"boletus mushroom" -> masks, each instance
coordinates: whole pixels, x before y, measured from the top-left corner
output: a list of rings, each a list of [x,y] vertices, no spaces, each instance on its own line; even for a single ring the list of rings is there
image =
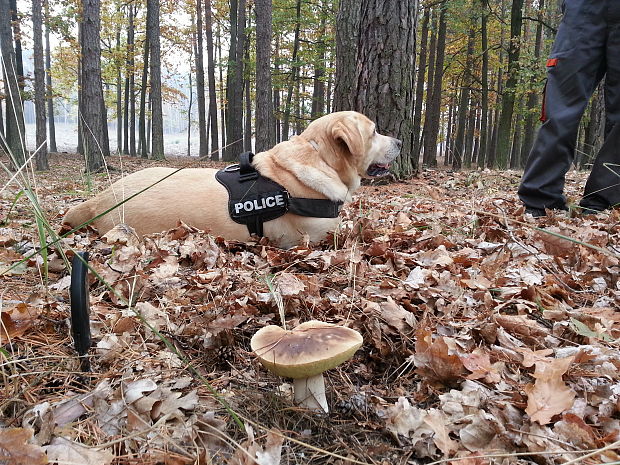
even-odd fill
[[[292,330],[286,330],[274,325],[262,328],[251,338],[251,347],[264,367],[275,374],[283,377],[294,378],[294,399],[297,404],[308,409],[328,411],[323,375],[324,372],[339,365],[350,358],[362,344],[363,338],[358,332],[352,329],[328,323],[313,320],[301,324]]]

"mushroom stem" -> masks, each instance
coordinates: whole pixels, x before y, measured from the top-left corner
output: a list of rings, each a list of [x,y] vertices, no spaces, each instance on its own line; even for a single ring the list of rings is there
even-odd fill
[[[315,410],[321,410],[326,413],[328,413],[328,406],[325,394],[325,388],[323,375],[322,373],[308,378],[300,378],[294,379],[294,399],[297,404],[308,409]]]

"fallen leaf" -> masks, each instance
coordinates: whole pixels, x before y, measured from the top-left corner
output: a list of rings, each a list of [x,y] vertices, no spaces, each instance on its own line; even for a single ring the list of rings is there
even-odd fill
[[[43,447],[46,451],[50,464],[56,463],[59,465],[71,464],[90,465],[110,465],[115,458],[114,454],[107,450],[99,450],[85,446],[62,437],[58,437],[53,439],[50,445]]]
[[[48,463],[48,458],[45,454],[44,449],[39,446],[27,443],[33,436],[33,430],[29,428],[13,428],[9,429],[0,429],[0,462],[9,465],[42,465]]]
[[[534,384],[525,385],[524,389],[528,396],[528,400],[526,412],[530,417],[532,421],[535,421],[542,425],[550,423],[553,416],[560,414],[572,407],[576,393],[565,384],[562,377],[573,361],[574,357],[565,357],[567,358],[545,360],[536,362],[536,368],[533,376],[537,379]]]
[[[41,307],[33,307],[22,302],[11,308],[0,312],[1,325],[0,326],[0,344],[5,344],[11,340],[24,334],[34,323],[38,318],[41,312]]]

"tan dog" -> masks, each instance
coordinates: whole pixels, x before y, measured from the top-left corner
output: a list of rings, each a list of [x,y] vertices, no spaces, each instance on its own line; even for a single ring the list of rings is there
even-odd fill
[[[260,173],[285,187],[290,196],[348,202],[359,185],[362,177],[375,177],[387,174],[389,165],[400,153],[401,142],[394,138],[377,134],[374,123],[360,113],[349,111],[330,114],[313,121],[303,133],[277,145],[270,150],[257,154],[252,164]],[[133,227],[140,235],[168,230],[176,226],[179,221],[228,239],[244,241],[251,237],[246,226],[233,221],[228,213],[228,191],[215,179],[216,169],[186,168],[175,173],[173,168],[155,167],[135,172],[116,182],[108,189],[85,202],[69,209],[63,221],[67,226],[76,227],[112,207],[133,194],[155,183],[168,175],[172,175],[92,223],[103,234],[119,223],[125,223]],[[306,234],[312,242],[322,239],[337,226],[339,219],[308,217],[287,213],[279,218],[264,223],[264,235],[280,247],[290,247],[297,244]]]

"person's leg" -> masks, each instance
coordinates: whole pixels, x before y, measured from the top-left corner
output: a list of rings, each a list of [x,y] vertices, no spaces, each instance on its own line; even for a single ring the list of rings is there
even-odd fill
[[[620,204],[620,2],[616,0],[608,0],[608,7],[607,18],[609,23],[607,47],[607,71],[605,81],[605,104],[607,121],[610,130],[606,131],[605,140],[593,164],[592,169],[584,190],[584,195],[579,205],[586,209],[599,211]],[[611,2],[615,3],[612,7]]]
[[[606,25],[603,17],[605,0],[567,0],[565,14],[554,45],[554,49],[548,62],[547,82],[544,102],[545,120],[538,133],[527,162],[518,192],[520,198],[525,205],[531,209],[561,209],[566,209],[566,200],[563,194],[565,175],[573,160],[579,123],[588,101],[604,72]]]

